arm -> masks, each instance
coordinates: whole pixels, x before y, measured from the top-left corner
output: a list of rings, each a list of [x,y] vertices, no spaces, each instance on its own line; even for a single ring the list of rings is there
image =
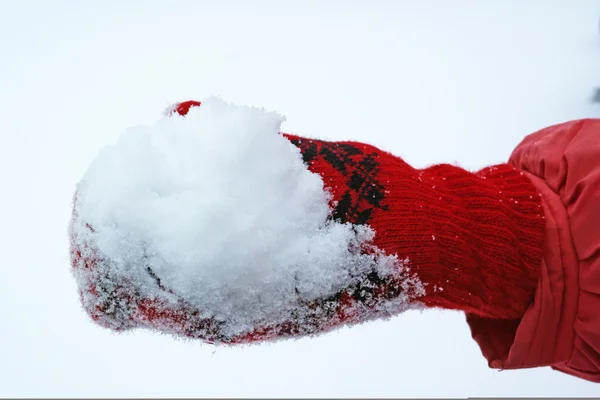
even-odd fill
[[[209,317],[183,299],[167,301],[145,297],[123,282],[116,284],[109,274],[92,273],[89,280],[87,311],[97,322],[117,330],[141,326],[218,343],[243,343],[309,335],[325,332],[345,324],[355,324],[400,313],[409,308],[424,307],[460,310],[484,317],[513,319],[521,316],[533,298],[541,260],[544,220],[539,195],[530,181],[521,171],[507,164],[498,165],[473,173],[455,166],[443,164],[419,170],[412,167],[398,157],[367,144],[352,142],[328,142],[282,133],[286,139],[300,150],[306,168],[319,175],[331,196],[329,220],[356,228],[367,227],[374,233],[371,245],[360,251],[374,258],[386,256],[397,257],[391,271],[374,268],[362,272],[352,283],[333,294],[320,298],[299,298],[285,322],[256,324],[234,334],[228,333],[228,321]],[[85,248],[79,240],[72,240],[72,260],[75,271],[95,271],[100,264],[105,271],[111,271],[107,261],[96,258],[93,247]],[[170,111],[185,115],[199,102],[184,102]],[[73,226],[86,226],[77,220],[76,208]]]

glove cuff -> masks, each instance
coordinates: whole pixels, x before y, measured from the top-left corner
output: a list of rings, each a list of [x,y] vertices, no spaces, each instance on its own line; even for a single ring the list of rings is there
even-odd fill
[[[427,306],[462,310],[485,317],[510,319],[521,317],[533,298],[542,260],[545,223],[541,199],[532,183],[522,172],[507,164],[500,164],[472,173],[452,165],[439,165],[419,171],[419,178],[423,183],[422,190],[427,193],[428,201],[421,207],[418,218],[408,217],[406,225],[411,227],[400,234],[399,244],[410,236],[422,238],[412,248],[400,249],[403,245],[396,246],[397,250],[411,253],[415,272],[426,285],[426,295],[422,300]],[[397,208],[405,207],[400,200]]]

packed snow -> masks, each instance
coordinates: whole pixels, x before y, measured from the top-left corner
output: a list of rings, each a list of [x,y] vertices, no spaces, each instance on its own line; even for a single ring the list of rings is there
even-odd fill
[[[257,327],[272,326],[300,317],[304,304],[332,296],[363,281],[375,270],[381,277],[404,274],[408,263],[393,254],[385,254],[371,244],[375,233],[369,227],[335,222],[330,217],[332,200],[319,174],[311,173],[302,161],[300,150],[279,133],[284,116],[257,108],[233,105],[217,98],[210,98],[183,117],[177,114],[165,117],[152,126],[139,126],[123,133],[116,143],[103,149],[90,166],[77,188],[74,220],[71,231],[76,248],[83,249],[84,258],[100,260],[93,269],[82,266],[74,269],[86,309],[93,309],[108,296],[116,297],[112,289],[99,295],[97,290],[86,290],[98,280],[109,279],[114,286],[130,287],[131,293],[117,295],[119,302],[141,293],[141,298],[158,299],[175,305],[182,299],[200,313],[200,317],[222,322],[220,336],[231,337],[254,331]],[[115,328],[135,327],[134,306],[99,316],[103,323]],[[403,311],[414,298],[407,295],[383,306],[388,316]],[[423,291],[419,280],[406,274],[406,292],[416,296]]]

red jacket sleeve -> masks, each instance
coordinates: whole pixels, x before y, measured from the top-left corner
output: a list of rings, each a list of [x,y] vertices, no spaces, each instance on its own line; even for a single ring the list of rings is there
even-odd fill
[[[546,221],[546,231],[541,272],[534,300],[521,319],[513,320],[493,320],[466,314],[472,334],[492,368],[511,369],[545,366],[594,382],[600,382],[600,119],[584,119],[547,127],[526,137],[517,147],[510,158],[510,163],[526,172],[542,196]]]

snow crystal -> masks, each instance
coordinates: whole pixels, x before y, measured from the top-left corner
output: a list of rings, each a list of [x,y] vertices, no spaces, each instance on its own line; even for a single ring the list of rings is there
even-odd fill
[[[87,310],[97,310],[101,302],[113,301],[112,311],[96,317],[106,325],[126,329],[140,324],[126,298],[134,296],[175,304],[183,300],[197,311],[200,317],[219,321],[220,336],[227,337],[249,333],[261,326],[272,326],[289,320],[305,302],[325,298],[361,281],[374,270],[382,276],[397,274],[404,266],[395,255],[387,255],[370,245],[375,233],[369,228],[334,222],[328,219],[330,197],[320,176],[309,171],[303,163],[299,150],[278,132],[285,117],[261,109],[231,105],[217,98],[210,98],[184,116],[166,116],[153,125],[128,129],[115,144],[104,148],[92,163],[77,188],[71,232],[73,244],[88,261],[79,260],[74,271]],[[398,311],[409,298],[400,298],[388,304]],[[419,280],[411,280],[410,285],[418,288]],[[102,296],[98,294],[97,285],[104,287]],[[94,268],[89,267],[89,259],[95,260]],[[128,294],[119,298],[119,291]]]

